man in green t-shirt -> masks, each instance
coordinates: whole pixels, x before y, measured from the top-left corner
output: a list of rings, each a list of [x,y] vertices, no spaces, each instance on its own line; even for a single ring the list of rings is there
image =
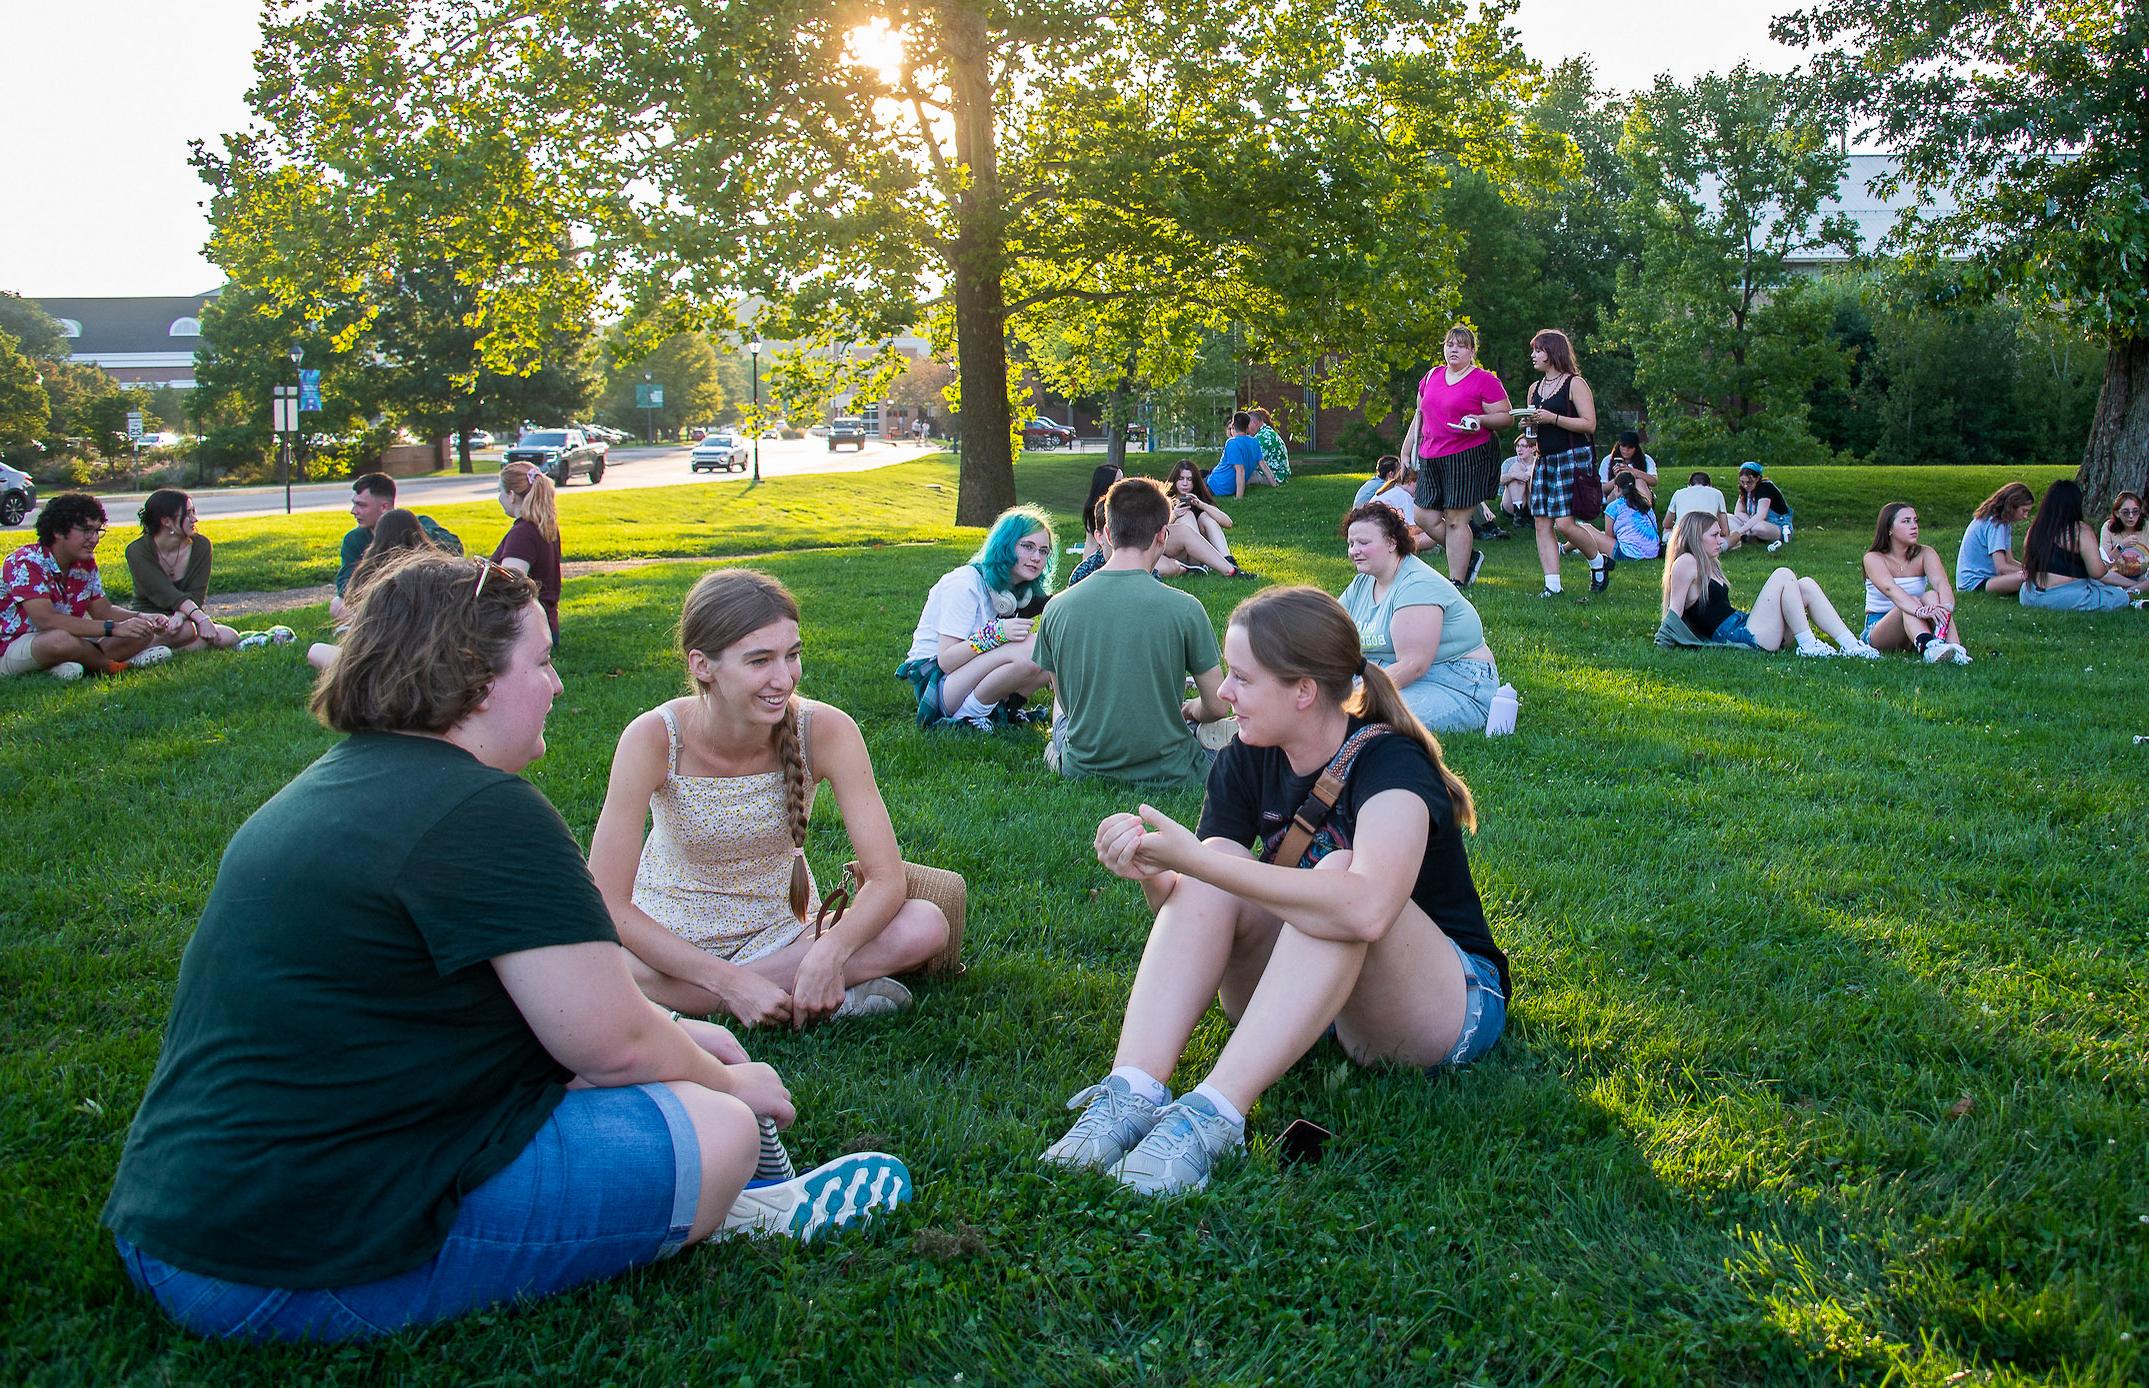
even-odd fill
[[[1163,553],[1172,510],[1164,489],[1152,479],[1126,478],[1114,484],[1104,502],[1110,559],[1084,582],[1052,598],[1035,630],[1033,660],[1049,674],[1064,712],[1052,735],[1062,776],[1096,776],[1137,783],[1182,783],[1204,779],[1211,760],[1188,723],[1225,719],[1231,712],[1218,696],[1222,678],[1217,641],[1206,612],[1195,598],[1156,581],[1150,571]],[[1198,697],[1183,700],[1184,679],[1193,676]]]

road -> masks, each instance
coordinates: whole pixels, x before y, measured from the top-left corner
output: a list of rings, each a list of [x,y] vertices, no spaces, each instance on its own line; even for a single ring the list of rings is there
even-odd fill
[[[831,453],[823,439],[810,437],[800,440],[764,440],[761,444],[761,473],[765,477],[861,472],[916,459],[942,446],[869,440],[862,450]],[[612,449],[600,490],[614,490],[694,484],[735,485],[750,480],[752,473],[691,473],[689,446],[643,446]],[[398,479],[398,502],[404,506],[439,505],[493,498],[498,487],[495,472],[460,476]],[[278,486],[209,489],[192,494],[201,519],[283,515],[285,490]],[[345,510],[352,497],[348,479],[291,488],[292,511]],[[113,525],[130,526],[145,494],[128,492],[100,496]],[[578,495],[592,488],[586,478],[577,478],[565,491]]]

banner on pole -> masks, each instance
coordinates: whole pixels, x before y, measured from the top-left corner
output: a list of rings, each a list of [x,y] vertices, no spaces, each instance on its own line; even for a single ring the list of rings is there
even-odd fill
[[[321,411],[320,377],[322,372],[318,369],[301,369],[299,373],[299,397],[298,410],[303,411]]]

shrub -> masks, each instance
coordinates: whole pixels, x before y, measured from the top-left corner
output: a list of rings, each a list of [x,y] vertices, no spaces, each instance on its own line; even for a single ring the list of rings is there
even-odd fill
[[[1354,419],[1338,431],[1335,447],[1337,453],[1356,460],[1369,472],[1379,457],[1397,451],[1397,445],[1376,427],[1358,419]]]

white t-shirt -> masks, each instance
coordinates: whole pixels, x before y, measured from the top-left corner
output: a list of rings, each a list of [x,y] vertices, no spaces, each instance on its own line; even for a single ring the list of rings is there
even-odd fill
[[[1673,494],[1668,505],[1663,530],[1668,535],[1684,514],[1690,511],[1701,511],[1711,514],[1725,514],[1728,510],[1723,492],[1714,486],[1690,485],[1680,489]]]
[[[905,661],[937,656],[943,637],[963,638],[973,634],[996,615],[989,591],[982,576],[974,566],[966,564],[943,576],[931,589]]]
[[[1386,505],[1398,511],[1407,525],[1415,525],[1414,503],[1411,491],[1408,487],[1398,485],[1377,494],[1370,499]]]

